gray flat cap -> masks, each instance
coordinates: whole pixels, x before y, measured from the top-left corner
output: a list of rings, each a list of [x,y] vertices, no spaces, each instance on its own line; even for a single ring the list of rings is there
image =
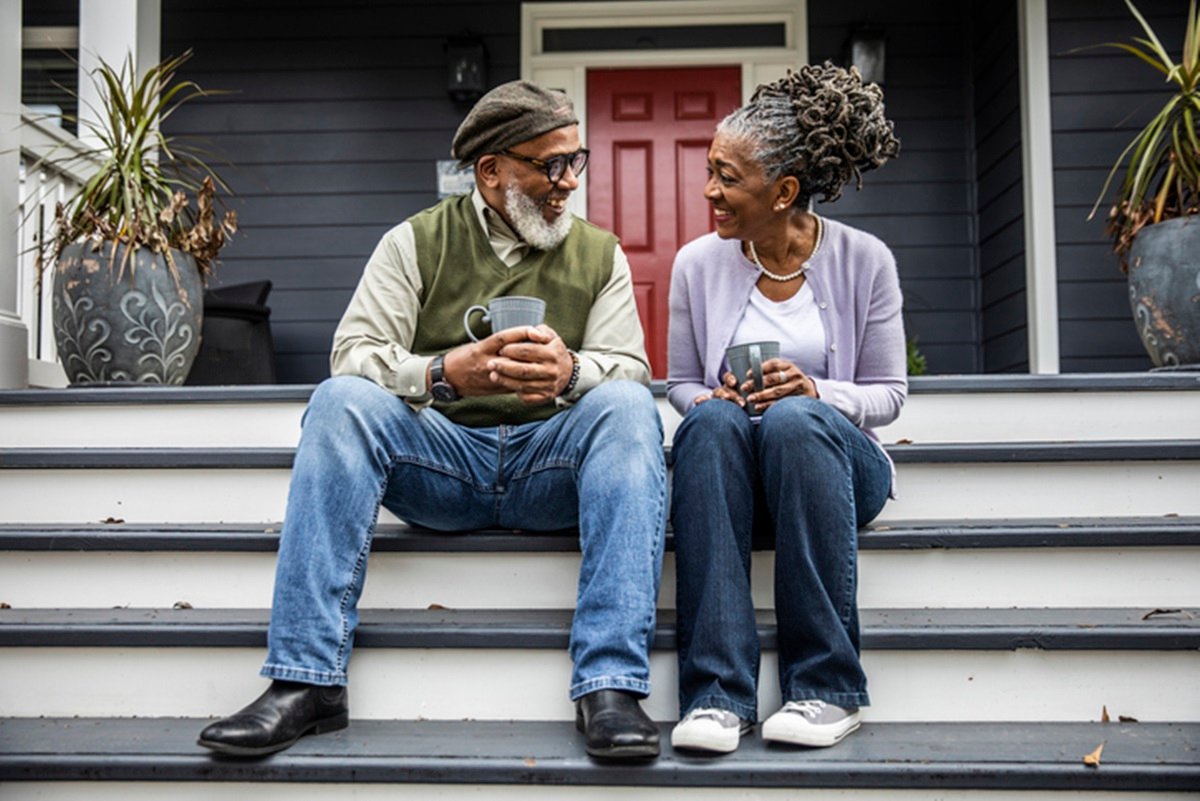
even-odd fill
[[[478,101],[458,128],[451,146],[451,154],[464,167],[473,163],[481,156],[498,152],[556,129],[578,123],[571,101],[564,93],[544,88],[523,80],[502,84],[489,91]]]

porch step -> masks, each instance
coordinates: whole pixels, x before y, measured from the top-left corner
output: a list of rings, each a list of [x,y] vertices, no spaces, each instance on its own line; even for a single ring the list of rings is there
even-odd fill
[[[1194,678],[1200,668],[1200,609],[994,609],[862,610],[864,661],[875,704],[863,712],[868,721],[1097,720],[1104,708],[1145,721],[1200,721],[1200,697],[1194,692]],[[262,692],[263,680],[255,676],[264,654],[267,610],[129,609],[0,610],[0,687],[0,717],[83,715],[110,716],[218,715]],[[570,719],[572,710],[565,693],[571,669],[567,650],[571,610],[373,610],[363,610],[351,673],[354,714],[384,719]],[[654,639],[651,670],[655,689],[644,706],[655,719],[670,720],[677,714],[674,616],[663,610]],[[763,612],[757,626],[764,649],[760,706],[764,711],[779,706],[773,617]],[[560,688],[531,693],[528,688]]]
[[[1048,606],[1053,607],[1200,606],[1200,517],[1064,518],[1042,520],[946,521],[901,521],[873,524],[859,533],[860,604],[880,608]],[[0,524],[0,600],[16,607],[168,607],[181,600],[204,609],[269,606],[280,523],[260,525],[28,525]],[[496,530],[449,534],[398,524],[382,524],[376,533],[363,602],[363,608],[424,608],[434,603],[457,608],[568,608],[575,600],[579,558],[575,532],[533,533]],[[773,607],[774,552],[762,549],[752,562],[752,586],[757,606]],[[669,532],[659,606],[675,606],[673,541]]]
[[[906,520],[869,524],[859,531],[859,551],[884,550],[962,549],[1185,546],[1200,545],[1200,516],[1168,516],[1113,518],[1094,517],[1029,519],[1015,518],[970,521]],[[0,522],[0,552],[11,551],[161,551],[276,552],[281,522],[262,524],[29,524]],[[372,552],[578,552],[577,533],[571,529],[557,532],[531,532],[493,528],[466,532],[444,532],[400,522],[377,526],[372,543]],[[667,550],[673,549],[673,536],[668,525]],[[755,550],[767,549],[763,543],[756,543]]]
[[[250,763],[216,759],[193,744],[200,727],[258,695],[277,539],[293,451],[310,387],[138,389],[0,393],[0,603],[0,662],[0,797],[139,801],[219,797],[328,798],[331,782],[351,782],[357,799],[598,799],[637,785],[638,798],[724,799],[1031,800],[1070,791],[1180,799],[1200,787],[1200,492],[1200,375],[939,377],[913,380],[904,415],[879,433],[898,465],[900,497],[860,537],[860,597],[866,670],[875,704],[864,710],[864,729],[834,750],[766,748],[755,735],[729,758],[703,759],[671,752],[649,765],[605,765],[587,759],[570,722],[568,633],[579,559],[574,532],[430,532],[384,516],[374,543],[351,678],[353,726],[341,734],[304,740],[286,753]],[[646,709],[667,732],[676,715],[673,554],[669,539]],[[759,704],[765,715],[779,704],[772,599],[773,552],[759,550],[751,573],[764,648]],[[679,417],[666,405],[662,384],[655,386],[668,444]],[[1081,761],[1104,742],[1098,769]],[[1098,723],[1103,712],[1143,722]]]
[[[524,796],[590,798],[584,785],[610,788],[638,786],[638,797],[654,797],[655,787],[677,799],[683,786],[688,798],[713,798],[714,788],[786,788],[793,799],[802,788],[853,788],[857,790],[937,790],[940,798],[951,789],[1048,791],[1187,792],[1200,786],[1200,724],[1106,723],[972,723],[864,724],[861,731],[834,749],[800,749],[764,745],[757,736],[747,736],[737,752],[716,760],[675,752],[666,744],[662,757],[649,764],[603,764],[587,757],[571,723],[536,721],[353,721],[346,731],[301,740],[294,747],[267,760],[215,760],[194,744],[204,719],[156,718],[0,720],[0,782],[77,781],[154,782],[162,797],[177,798],[172,782],[196,783],[210,797],[223,791],[219,782],[256,782],[256,798],[276,784],[288,785],[289,797],[328,797],[330,782],[354,783],[355,795],[381,789],[395,799],[399,784],[443,785],[459,795],[488,784],[530,785]],[[1085,766],[1082,758],[1104,744],[1099,768]],[[539,795],[537,786],[564,785],[562,794]],[[320,796],[303,794],[314,783],[324,784]],[[104,784],[81,787],[91,793],[102,792]],[[660,724],[664,742],[669,742],[669,724]],[[0,785],[18,792],[20,785]]]
[[[991,519],[1003,517],[1200,515],[1200,441],[1186,440],[899,444],[886,446],[897,463],[899,498],[886,506],[880,521],[911,519]],[[69,523],[120,519],[131,523],[260,522],[282,518],[293,448],[4,448],[0,450],[0,504],[8,520],[35,523]],[[395,518],[385,513],[380,519],[396,523]]]
[[[1200,414],[1196,412],[1195,394],[1200,391],[1200,373],[1120,373],[1046,376],[1014,375],[910,377],[909,396],[899,420],[878,430],[882,441],[946,442],[1200,438]],[[236,387],[145,387],[0,391],[0,441],[11,447],[110,447],[166,445],[204,447],[289,447],[295,445],[304,408],[313,386],[240,386]],[[680,416],[667,404],[665,382],[655,381],[652,386],[664,424],[665,441],[669,443]]]
[[[1200,650],[1200,609],[1088,609],[865,609],[861,611],[863,648],[873,650],[1016,650],[1029,647],[1047,650]],[[117,609],[0,609],[0,647],[266,647],[268,609]],[[565,649],[568,645],[572,610],[432,609],[363,609],[355,639],[355,648],[516,648]],[[659,612],[653,648],[671,650],[676,647],[675,615],[668,609]],[[772,613],[759,611],[756,631],[764,649],[778,647]]]

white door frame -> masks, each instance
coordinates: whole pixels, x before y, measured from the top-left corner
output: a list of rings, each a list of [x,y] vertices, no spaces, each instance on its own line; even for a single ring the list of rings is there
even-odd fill
[[[522,2],[521,49],[521,78],[564,91],[574,100],[582,140],[587,143],[587,106],[586,75],[588,68],[613,67],[666,67],[736,65],[741,67],[743,103],[758,84],[783,77],[789,69],[797,69],[807,62],[807,17],[805,0],[745,0],[734,5],[725,0],[633,0],[616,4],[609,2]],[[541,48],[544,30],[560,28],[600,28],[681,25],[783,24],[786,33],[783,47],[563,52],[545,53]],[[572,194],[572,212],[587,217],[587,189],[585,172],[579,190]]]

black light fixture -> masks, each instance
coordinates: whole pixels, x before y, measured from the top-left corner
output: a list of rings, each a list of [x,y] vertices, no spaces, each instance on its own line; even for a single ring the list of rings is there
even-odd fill
[[[481,38],[469,35],[447,39],[445,46],[448,70],[448,92],[451,98],[458,102],[472,102],[482,96],[487,87],[487,78],[486,49]]]
[[[860,25],[852,29],[846,44],[845,63],[857,67],[864,83],[877,83],[882,85],[885,80],[886,37],[882,29],[867,25]]]

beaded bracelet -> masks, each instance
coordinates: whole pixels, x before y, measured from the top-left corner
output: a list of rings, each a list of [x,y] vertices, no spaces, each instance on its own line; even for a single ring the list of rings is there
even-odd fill
[[[567,351],[572,359],[572,370],[568,381],[561,393],[560,397],[565,396],[574,390],[579,378],[580,372],[580,360],[576,353],[572,351]]]

